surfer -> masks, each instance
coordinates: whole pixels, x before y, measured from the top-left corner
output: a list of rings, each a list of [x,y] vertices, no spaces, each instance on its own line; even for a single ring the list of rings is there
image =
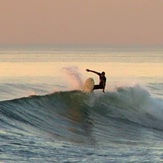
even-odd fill
[[[105,89],[106,81],[105,72],[102,72],[102,73],[91,70],[90,69],[86,69],[87,72],[92,72],[98,75],[99,75],[99,81],[100,79],[99,85],[94,85],[94,86],[93,90],[98,89],[103,89],[103,93]]]

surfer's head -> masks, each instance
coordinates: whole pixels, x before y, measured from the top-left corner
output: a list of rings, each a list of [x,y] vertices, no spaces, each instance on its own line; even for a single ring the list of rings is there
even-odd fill
[[[105,74],[104,70],[101,74],[104,76]]]
[[[103,70],[102,74],[105,75],[105,72]]]

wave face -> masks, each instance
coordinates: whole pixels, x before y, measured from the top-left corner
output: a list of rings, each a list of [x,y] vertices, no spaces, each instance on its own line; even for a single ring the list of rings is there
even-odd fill
[[[55,92],[55,93],[42,96],[31,96],[29,97],[0,102],[0,126],[4,129],[12,131],[32,133],[48,136],[53,139],[85,143],[89,143],[93,144],[98,143],[126,141],[133,143],[133,140],[142,141],[143,137],[143,132],[146,131],[150,133],[151,130],[155,130],[162,133],[163,129],[163,100],[154,98],[144,89],[139,86],[133,87],[124,87],[118,88],[113,92],[107,92],[104,94],[98,91],[91,94],[86,94],[80,91]],[[152,131],[151,138],[156,137]]]

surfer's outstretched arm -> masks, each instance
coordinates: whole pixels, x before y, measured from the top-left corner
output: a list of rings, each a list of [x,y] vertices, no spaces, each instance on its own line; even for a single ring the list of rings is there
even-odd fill
[[[86,70],[87,72],[91,72],[96,74],[99,75],[100,73],[93,70],[87,69]]]

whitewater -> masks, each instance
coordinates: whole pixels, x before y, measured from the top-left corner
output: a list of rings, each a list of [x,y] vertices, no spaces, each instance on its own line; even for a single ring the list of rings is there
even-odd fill
[[[136,47],[132,48],[112,47],[75,47],[70,46],[66,47],[18,47],[1,47],[0,54],[0,120],[0,161],[5,162],[103,162],[163,162],[163,76],[163,49],[159,47],[155,48],[144,48]],[[88,77],[92,77],[98,83],[98,77],[94,74],[86,72],[86,67],[100,72],[105,71],[107,79],[107,83],[105,93],[100,90],[96,90],[92,93],[86,93],[82,92],[82,87],[83,83]]]

